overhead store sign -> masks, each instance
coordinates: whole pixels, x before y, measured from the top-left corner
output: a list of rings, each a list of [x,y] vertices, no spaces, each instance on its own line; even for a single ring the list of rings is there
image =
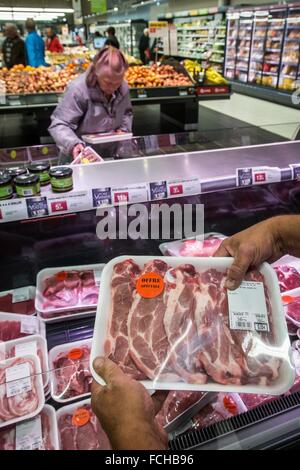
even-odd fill
[[[91,12],[94,13],[99,13],[101,14],[106,13],[107,9],[107,0],[91,0]]]

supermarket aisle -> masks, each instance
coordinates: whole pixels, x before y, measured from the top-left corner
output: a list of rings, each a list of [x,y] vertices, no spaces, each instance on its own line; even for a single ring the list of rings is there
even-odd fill
[[[202,102],[201,106],[207,109],[212,110],[242,121],[250,125],[257,126],[268,131],[289,139],[294,139],[300,126],[300,114],[298,110],[266,101],[240,94],[234,93],[230,100],[210,101]]]

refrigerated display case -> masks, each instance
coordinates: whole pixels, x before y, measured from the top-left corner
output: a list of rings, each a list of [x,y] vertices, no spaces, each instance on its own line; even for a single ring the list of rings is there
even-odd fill
[[[167,187],[170,181],[199,181],[192,192],[187,191],[175,197],[169,192],[161,192],[158,203],[205,204],[205,233],[217,233],[228,236],[272,215],[300,213],[300,191],[298,178],[300,141],[291,141],[261,145],[245,146],[246,136],[235,130],[229,145],[236,139],[237,148],[225,148],[217,131],[214,135],[188,134],[147,136],[113,144],[99,144],[93,147],[107,160],[104,164],[74,166],[74,190],[59,197],[55,203],[49,191],[34,199],[35,210],[25,211],[17,218],[14,204],[23,200],[13,199],[0,202],[1,245],[0,252],[2,264],[6,268],[0,272],[0,302],[9,291],[23,303],[27,301],[24,295],[27,286],[38,286],[50,276],[56,276],[57,288],[61,289],[68,267],[72,267],[72,276],[85,267],[94,272],[95,281],[102,266],[116,256],[147,255],[160,256],[160,244],[171,240],[115,239],[99,240],[95,232],[98,222],[95,201],[101,201],[111,207],[109,198],[118,212],[118,201],[125,201],[111,196],[117,193],[129,193],[128,205],[132,196],[139,194],[139,202],[149,206],[151,199],[147,184],[165,181]],[[299,437],[300,396],[298,384],[287,396],[276,397],[240,396],[236,394],[213,394],[208,397],[170,395],[165,416],[178,416],[178,409],[182,411],[182,400],[187,398],[184,408],[185,413],[175,422],[169,418],[170,449],[177,450],[203,448],[261,448],[273,445],[279,446],[288,439],[292,441]],[[77,381],[77,370],[85,371],[86,382],[89,380],[88,361],[84,355],[89,348],[94,326],[95,310],[89,309],[79,316],[59,317],[53,322],[40,323],[40,312],[37,318],[28,310],[29,315],[19,317],[24,331],[46,338],[52,366],[42,374],[45,379],[49,374],[49,385],[40,383],[40,397],[44,394],[48,409],[44,407],[41,413],[48,411],[51,431],[48,442],[44,435],[43,417],[33,417],[35,426],[39,423],[40,437],[35,442],[36,447],[43,444],[47,448],[80,448],[88,443],[69,424],[68,431],[71,438],[67,440],[64,417],[76,427],[76,420],[91,420],[92,448],[107,448],[108,444],[95,419],[82,411],[90,408],[88,384]],[[11,165],[26,166],[32,161],[48,161],[55,166],[60,157],[53,147],[42,147],[3,150],[0,155],[1,169]],[[238,168],[265,168],[267,178],[266,182],[240,187],[236,177]],[[0,448],[15,448],[15,429],[4,426],[0,430]],[[18,446],[33,448],[33,442],[28,443],[23,434],[23,439],[18,439]],[[64,285],[65,295],[75,279],[78,290],[78,279],[68,277],[69,287]],[[5,345],[13,347],[24,339],[10,339]],[[98,198],[92,198],[92,188],[97,189]],[[7,315],[17,315],[6,312],[0,321],[7,321]],[[27,337],[26,343],[32,343],[39,340]],[[45,276],[36,276],[44,269],[48,270]],[[146,192],[141,192],[142,185],[146,187]],[[72,315],[78,315],[75,307]],[[66,387],[65,381],[71,379]]]
[[[260,7],[244,10],[230,10],[227,15],[227,32],[225,66],[225,77],[233,81],[236,90],[251,95],[268,99],[296,107],[300,104],[291,99],[291,95],[298,87],[300,48],[299,28],[300,8],[299,4]]]
[[[163,19],[168,19],[169,22],[176,27],[177,33],[177,53],[173,53],[171,48],[170,54],[182,58],[196,59],[201,62],[204,61],[213,66],[218,71],[222,73],[224,61],[226,32],[226,27],[224,9],[211,8],[182,12],[176,12],[170,18],[170,15],[160,18]],[[163,49],[159,52],[163,55]]]
[[[114,23],[106,24],[108,23],[102,24],[104,25],[99,24],[95,27],[95,31],[99,31],[104,37],[106,32],[106,31],[109,26],[113,26],[116,31],[116,36],[120,44],[121,50],[127,54],[136,57],[134,58],[139,58],[139,40],[143,33],[144,29],[148,27],[148,22],[142,19],[140,20],[129,20],[125,22]]]

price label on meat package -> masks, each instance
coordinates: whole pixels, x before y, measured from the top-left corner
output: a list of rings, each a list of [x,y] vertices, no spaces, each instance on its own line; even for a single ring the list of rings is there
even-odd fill
[[[146,184],[142,184],[138,185],[128,185],[127,187],[119,188],[113,188],[112,193],[113,203],[117,205],[121,204],[132,203],[146,202],[148,199],[148,189]]]
[[[12,303],[26,302],[27,301],[30,299],[30,291],[29,287],[25,287],[23,288],[15,289],[13,292],[12,299]]]
[[[200,183],[198,179],[199,178],[189,178],[191,179],[187,179],[170,181],[167,183],[168,189],[168,196],[171,197],[178,197],[183,196],[200,194],[201,190]]]
[[[31,380],[30,375],[30,370],[29,363],[25,362],[12,367],[8,367],[5,371],[6,377],[6,392],[7,398],[9,398],[32,390]]]
[[[228,297],[229,310],[230,328],[233,330],[245,330],[263,332],[269,332],[269,325],[267,309],[263,283],[251,281],[243,281],[240,287],[233,291],[227,291]]]
[[[281,173],[280,168],[276,167],[272,167],[262,166],[264,167],[240,168],[236,169],[236,185],[239,187],[249,186],[253,185],[270,183],[279,182],[281,181]]]
[[[22,319],[21,324],[21,333],[28,334],[38,334],[39,332],[39,322],[37,318],[33,317],[30,317]]]
[[[39,416],[23,423],[16,425],[16,450],[37,450],[41,448],[43,440],[42,433],[41,417]]]
[[[36,355],[37,353],[37,342],[35,341],[28,341],[30,342],[26,342],[19,344],[18,343],[15,347],[15,357],[22,357],[29,354],[30,355]]]

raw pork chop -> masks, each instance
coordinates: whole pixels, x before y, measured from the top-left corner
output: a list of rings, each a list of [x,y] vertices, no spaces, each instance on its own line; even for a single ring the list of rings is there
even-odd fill
[[[278,266],[274,267],[275,270],[278,278],[281,292],[283,292],[294,289],[295,288],[300,287],[300,274],[296,268],[292,266],[284,265],[282,266]]]
[[[136,366],[131,357],[129,352],[128,335],[128,328],[127,323],[129,312],[133,302],[135,286],[136,280],[140,274],[140,270],[136,263],[131,260],[126,260],[125,262],[117,263],[114,267],[111,285],[111,322],[109,328],[109,335],[105,344],[105,352],[109,358],[121,366],[126,373],[136,379],[142,380],[146,376]]]
[[[110,450],[111,447],[107,436],[100,425],[98,420],[92,411],[90,405],[83,405],[79,407],[88,410],[90,414],[90,419],[84,426],[73,426],[72,419],[73,414],[66,413],[61,416],[58,421],[58,427],[60,435],[61,445],[61,450]]]
[[[179,380],[179,377],[171,370],[169,362],[170,358],[168,354],[169,346],[164,324],[164,317],[166,309],[168,293],[166,291],[153,298],[143,298],[134,290],[133,302],[128,317],[128,333],[130,354],[137,367],[148,377],[152,379],[163,380]],[[156,273],[164,277],[168,269],[168,265],[164,261],[158,260],[153,260],[146,264],[141,275],[150,272]]]
[[[156,415],[156,419],[161,426],[164,426],[172,422],[176,417],[180,415],[196,403],[202,398],[204,394],[203,392],[181,391],[170,391],[166,399],[160,412]]]

